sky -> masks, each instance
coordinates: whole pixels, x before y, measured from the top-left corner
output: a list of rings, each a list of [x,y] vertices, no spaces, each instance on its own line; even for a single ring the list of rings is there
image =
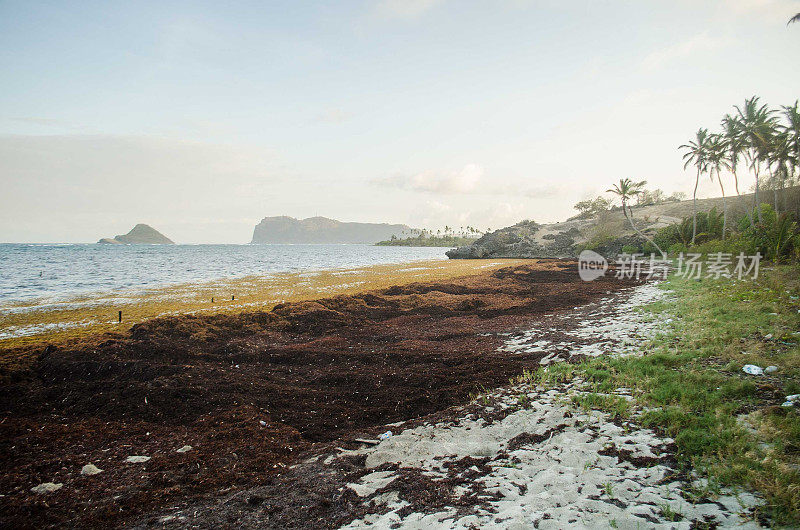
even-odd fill
[[[785,24],[800,8],[799,0],[671,0],[667,1],[537,0],[392,0],[321,2],[274,1],[40,2],[0,0],[0,242],[89,242],[127,232],[135,223],[147,222],[178,243],[247,243],[258,220],[278,214],[302,218],[319,215],[346,221],[403,223],[422,228],[460,227],[499,228],[526,219],[550,223],[574,215],[574,202],[601,194],[620,178],[646,179],[650,188],[691,193],[695,173],[684,169],[678,148],[700,127],[717,128],[723,115],[754,94],[774,107],[800,98],[800,24]],[[699,196],[716,196],[716,188],[705,177]]]

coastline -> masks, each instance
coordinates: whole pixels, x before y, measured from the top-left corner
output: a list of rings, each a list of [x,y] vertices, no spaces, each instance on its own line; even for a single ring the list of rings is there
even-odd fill
[[[387,287],[321,299],[283,303],[267,311],[182,315],[151,319],[124,332],[48,347],[43,343],[4,352],[25,354],[0,388],[3,437],[0,519],[40,524],[55,521],[86,525],[113,517],[118,524],[174,503],[237,491],[274,480],[305,451],[331,443],[339,444],[389,423],[423,417],[466,402],[473,392],[502,385],[545,356],[539,352],[511,355],[499,350],[508,332],[525,329],[543,316],[584,304],[636,283],[608,277],[589,283],[580,281],[575,261],[528,260],[521,264],[482,262],[483,272],[459,267],[407,272],[406,283],[393,283],[388,276],[375,274]],[[45,481],[64,485],[45,499],[30,490]],[[104,472],[84,477],[79,471],[90,463]],[[411,274],[430,274],[439,278],[416,282]],[[127,461],[135,456],[147,457],[141,464]]]
[[[200,282],[193,282],[155,288],[130,290],[76,296],[56,301],[38,300],[7,303],[0,312],[0,348],[4,349],[33,344],[42,341],[61,342],[106,332],[123,332],[132,325],[153,318],[164,315],[231,313],[256,310],[267,310],[277,304],[342,294],[348,294],[416,281],[441,280],[526,262],[527,260],[479,260],[460,262],[443,259],[411,261],[403,263],[273,274]],[[118,323],[118,311],[123,311],[123,323]]]

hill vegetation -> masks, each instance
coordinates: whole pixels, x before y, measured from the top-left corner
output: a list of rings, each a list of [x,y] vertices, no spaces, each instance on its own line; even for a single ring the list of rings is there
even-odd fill
[[[475,242],[481,233],[480,231],[472,227],[463,227],[457,232],[447,225],[443,232],[439,229],[435,233],[431,230],[425,229],[411,229],[410,234],[404,237],[399,237],[393,236],[389,239],[375,244],[379,246],[398,246],[421,247],[455,247],[469,245]]]

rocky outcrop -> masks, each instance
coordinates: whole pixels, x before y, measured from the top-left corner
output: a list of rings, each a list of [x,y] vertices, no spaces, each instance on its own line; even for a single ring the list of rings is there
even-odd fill
[[[409,231],[410,227],[402,224],[342,222],[324,217],[314,217],[300,220],[287,216],[265,217],[255,228],[251,243],[357,243],[372,244],[389,239],[393,236],[399,237],[405,232]]]
[[[569,257],[576,254],[576,238],[583,239],[581,232],[574,222],[551,225],[540,225],[532,221],[524,221],[515,225],[486,234],[470,246],[460,247],[447,252],[447,256],[452,259],[507,258],[550,257]]]
[[[102,238],[97,242],[101,244],[174,244],[174,242],[147,224],[138,224],[126,234],[122,235],[118,235],[113,238]]]

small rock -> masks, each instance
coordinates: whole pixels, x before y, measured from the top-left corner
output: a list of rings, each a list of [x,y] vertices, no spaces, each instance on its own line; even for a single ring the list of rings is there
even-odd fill
[[[81,470],[81,475],[89,475],[89,476],[98,474],[102,472],[103,470],[90,463],[91,464],[84,465]]]
[[[180,453],[184,453],[189,451],[193,449],[194,448],[190,445],[184,445],[184,446],[176,450],[176,452]]]
[[[38,494],[42,494],[51,492],[59,490],[63,487],[63,483],[57,483],[48,482],[37,485],[29,490]]]
[[[778,367],[773,365],[769,366],[764,369],[764,373],[773,373],[778,371]]]
[[[129,456],[126,460],[127,463],[143,463],[148,461],[152,458],[148,456]]]

